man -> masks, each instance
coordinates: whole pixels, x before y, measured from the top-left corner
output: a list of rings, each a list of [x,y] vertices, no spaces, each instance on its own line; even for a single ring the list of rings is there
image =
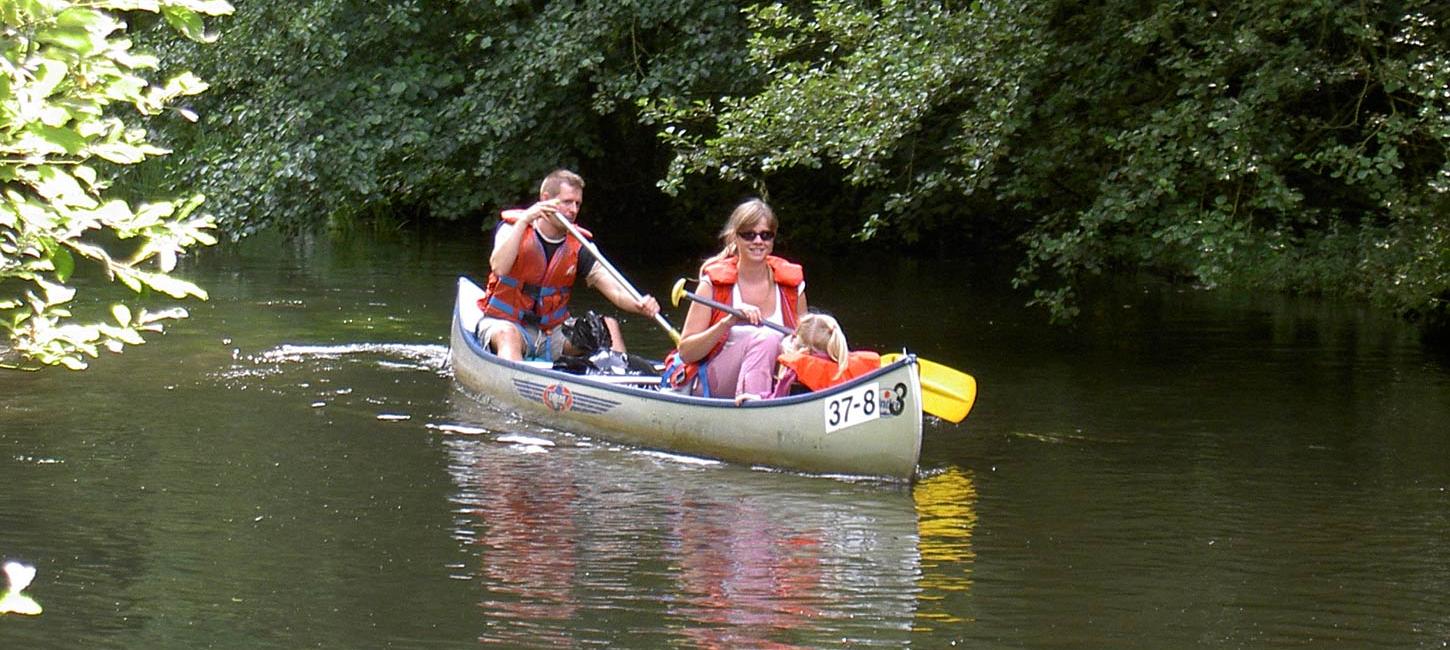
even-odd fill
[[[553,361],[563,354],[579,354],[587,351],[565,350],[566,340],[559,327],[568,317],[568,306],[575,280],[578,275],[620,309],[653,318],[660,310],[657,302],[651,295],[636,300],[557,219],[562,217],[574,223],[583,200],[584,180],[576,174],[562,169],[550,173],[541,184],[538,201],[528,208],[503,211],[489,261],[491,269],[485,296],[478,302],[485,314],[477,329],[479,339],[503,358]],[[614,351],[626,351],[616,319],[605,318]],[[579,229],[588,238],[589,232]]]

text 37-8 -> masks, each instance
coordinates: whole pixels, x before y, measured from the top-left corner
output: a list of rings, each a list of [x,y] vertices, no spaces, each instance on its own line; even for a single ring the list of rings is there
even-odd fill
[[[880,418],[879,398],[879,383],[870,383],[831,397],[824,404],[824,421],[827,433]]]

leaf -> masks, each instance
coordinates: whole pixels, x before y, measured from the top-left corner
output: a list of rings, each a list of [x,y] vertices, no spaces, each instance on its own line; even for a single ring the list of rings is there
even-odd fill
[[[117,266],[113,268],[114,277],[133,291],[139,293],[144,289],[143,285],[139,277],[140,273],[131,269]]]
[[[62,365],[71,370],[85,370],[89,365],[86,363],[77,356],[71,356],[67,355],[56,359],[56,363]]]
[[[207,300],[207,293],[193,283],[166,275],[167,274],[138,271],[131,268],[130,272],[135,274],[137,280],[147,286],[175,298],[195,297],[203,300]]]
[[[74,258],[72,254],[67,248],[61,247],[57,247],[52,253],[52,262],[55,268],[55,274],[57,279],[63,283],[67,281],[73,272],[76,266]]]
[[[90,31],[82,27],[72,27],[58,26],[40,30],[36,36],[36,41],[70,50],[82,56],[87,56],[99,49],[100,45]]]
[[[96,0],[92,3],[98,8],[120,11],[131,11],[135,10],[153,12],[157,12],[160,8],[159,3],[155,0]]]
[[[90,217],[95,219],[107,228],[116,228],[134,219],[134,213],[129,205],[123,200],[113,199],[106,202],[89,213]]]
[[[145,152],[141,147],[119,142],[99,143],[89,146],[89,153],[114,163],[123,164],[134,164],[143,161],[146,156]]]
[[[48,165],[35,168],[31,184],[40,195],[50,201],[63,205],[92,208],[98,204],[80,185],[75,178],[60,168]]]
[[[26,130],[41,139],[57,147],[66,154],[77,154],[85,147],[87,140],[72,129],[50,126],[46,126],[42,124],[33,124]]]
[[[55,89],[66,77],[70,69],[63,61],[52,59],[46,59],[40,63],[35,75],[35,81],[29,85],[30,92],[39,97],[49,97]]]
[[[146,325],[150,325],[159,321],[163,320],[184,319],[189,317],[189,313],[185,308],[177,306],[165,309],[158,312],[153,312],[143,309],[137,318],[137,322]]]
[[[163,87],[163,94],[169,98],[182,95],[193,95],[201,93],[209,89],[210,85],[191,72],[187,71],[176,75],[170,78]]]
[[[112,79],[105,87],[106,96],[112,99],[135,102],[140,97],[148,84],[144,79],[131,75]]]
[[[132,227],[139,228],[152,226],[173,215],[176,208],[176,203],[171,201],[160,201],[142,204],[134,213]]]
[[[83,181],[89,186],[95,187],[97,179],[97,174],[94,169],[86,165],[77,165],[72,168],[72,175]]]
[[[117,52],[113,55],[113,59],[120,65],[128,68],[137,69],[149,69],[158,67],[159,63],[159,59],[156,55],[141,53],[135,53],[128,50]]]
[[[98,25],[105,15],[91,8],[79,7],[70,7],[59,13],[54,20],[57,25],[85,29]]]
[[[132,321],[132,314],[129,308],[123,304],[118,303],[113,305],[111,309],[113,316],[121,326],[129,326]]]
[[[210,36],[205,33],[205,26],[200,14],[190,9],[172,5],[165,5],[161,10],[168,23],[180,33],[190,40],[202,43],[209,43],[215,40],[215,36]]]
[[[42,279],[36,282],[42,288],[44,295],[45,305],[49,306],[63,304],[72,300],[78,291],[73,288],[62,284],[52,283]]]
[[[189,9],[198,13],[209,15],[229,15],[233,13],[234,9],[230,3],[223,0],[170,0],[171,4]]]
[[[121,342],[130,345],[141,345],[145,343],[144,339],[137,330],[130,328],[121,329],[113,331],[112,335]],[[120,350],[114,350],[119,352]]]
[[[173,272],[177,264],[177,252],[175,248],[171,247],[157,249],[157,254],[159,267],[163,272],[168,273]]]

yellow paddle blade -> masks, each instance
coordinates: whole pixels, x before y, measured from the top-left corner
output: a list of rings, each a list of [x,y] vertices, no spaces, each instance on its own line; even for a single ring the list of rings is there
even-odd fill
[[[972,376],[950,367],[918,357],[917,362],[922,389],[922,405],[923,411],[953,423],[958,423],[964,419],[974,404],[977,391],[976,381]],[[900,358],[901,354],[893,353],[881,355],[881,363],[886,366]]]

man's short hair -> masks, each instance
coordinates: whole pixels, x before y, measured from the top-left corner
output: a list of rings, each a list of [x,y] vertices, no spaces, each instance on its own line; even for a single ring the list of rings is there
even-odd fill
[[[561,185],[568,184],[580,190],[584,189],[585,185],[584,180],[578,174],[566,169],[557,169],[549,174],[543,181],[540,188],[540,194],[552,197],[559,193]]]

